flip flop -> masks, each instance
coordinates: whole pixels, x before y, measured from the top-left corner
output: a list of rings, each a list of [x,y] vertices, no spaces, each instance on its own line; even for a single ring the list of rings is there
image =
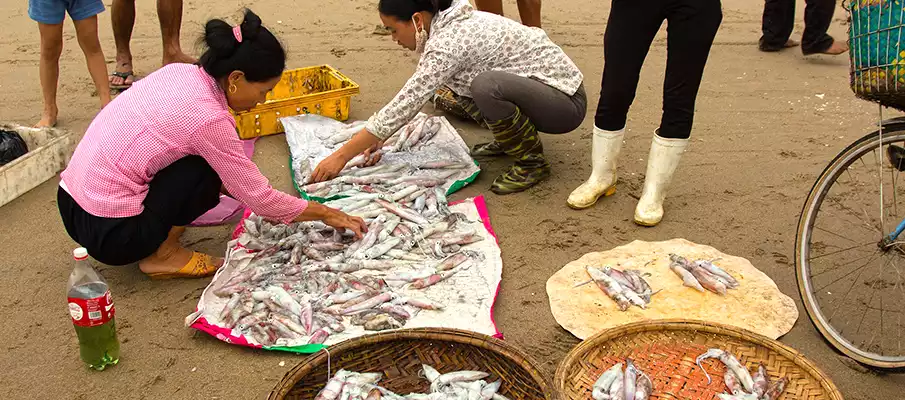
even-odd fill
[[[125,83],[129,77],[133,77],[133,82],[128,84],[115,85],[111,83],[109,85],[111,89],[120,90],[124,90],[130,88],[132,84],[136,81],[135,76],[133,71],[123,72],[113,71],[108,77],[117,77],[122,78]]]
[[[213,262],[213,256],[198,252],[193,252],[192,257],[186,265],[176,272],[169,272],[151,273],[147,274],[152,280],[159,280],[179,278],[201,278],[213,275],[220,267]]]

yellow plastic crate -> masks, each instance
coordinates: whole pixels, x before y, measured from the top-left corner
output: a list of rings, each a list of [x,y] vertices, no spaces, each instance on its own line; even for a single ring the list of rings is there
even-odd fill
[[[245,139],[281,133],[285,130],[278,119],[287,116],[305,114],[317,114],[343,121],[348,119],[352,96],[360,92],[360,86],[329,65],[321,65],[285,71],[280,81],[268,95],[266,102],[247,111],[234,113],[240,138]]]

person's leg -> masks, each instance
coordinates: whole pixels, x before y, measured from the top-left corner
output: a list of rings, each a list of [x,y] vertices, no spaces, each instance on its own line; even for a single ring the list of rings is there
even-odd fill
[[[586,99],[582,90],[575,96],[579,101],[573,101],[572,97],[556,89],[534,80],[507,73],[491,71],[477,76],[470,85],[474,101],[493,133],[494,140],[501,150],[515,159],[515,164],[494,180],[491,189],[496,194],[506,194],[522,191],[538,183],[550,175],[550,166],[544,157],[536,123],[532,120],[532,116],[542,122],[543,129],[552,133],[562,133],[573,129],[581,123],[586,109]]]
[[[795,11],[795,0],[765,0],[764,10],[762,20],[762,35],[759,41],[759,49],[768,52],[778,51],[784,48],[798,45],[798,43],[789,39],[794,29]]]
[[[520,18],[522,23],[527,26],[536,27],[541,28],[541,0],[517,0]]]
[[[540,132],[555,134],[571,132],[581,124],[587,112],[587,100],[585,90],[581,87],[571,96],[555,88],[537,80],[501,71],[491,71],[480,74],[472,83],[471,90],[480,113],[484,118],[491,121],[500,120],[513,115],[519,108]]]
[[[92,16],[84,19],[77,20],[73,17],[78,40],[80,46],[85,56],[89,72],[95,85],[101,104],[101,108],[105,107],[111,100],[110,88],[108,79],[105,59],[98,36],[97,16]]]
[[[604,53],[605,63],[603,71],[600,95],[595,116],[595,126],[606,131],[618,131],[625,127],[627,114],[635,96],[641,69],[652,42],[665,17],[660,6],[642,2],[623,0],[613,1],[604,36]]]
[[[120,266],[133,264],[154,254],[166,240],[170,227],[163,225],[161,221],[141,215],[125,218],[107,218],[95,216],[83,210],[67,192],[59,187],[57,195],[57,203],[63,224],[67,232],[73,240],[81,246],[86,248],[91,256],[96,260],[107,265]]]
[[[183,0],[157,0],[157,9],[163,43],[163,65],[174,63],[193,63],[197,61],[184,53],[181,48],[180,39],[180,31],[182,18]]]
[[[140,261],[139,266],[143,272],[152,275],[183,270],[192,263],[202,269],[212,272],[221,261],[195,253],[181,246],[179,240],[187,225],[218,204],[222,182],[215,172],[201,156],[186,156],[156,173],[150,184],[144,203],[145,209],[144,214],[151,218],[161,221],[167,226],[171,227],[166,239],[152,255]]]
[[[802,51],[804,55],[819,54],[817,53],[835,55],[841,54],[848,50],[847,45],[843,42],[835,41],[827,32],[835,12],[836,4],[834,0],[806,0],[805,19],[805,29],[802,38]]]
[[[503,16],[504,14],[503,9],[503,5],[502,0],[475,0],[475,5],[478,10],[495,14]]]
[[[41,120],[34,127],[51,127],[56,125],[58,114],[58,108],[56,100],[59,75],[59,61],[61,56],[63,45],[63,27],[62,23],[54,24],[39,23],[41,46],[40,65],[39,63],[40,79],[44,104]]]
[[[636,208],[634,220],[638,225],[653,226],[659,223],[663,215],[663,203],[666,191],[688,142],[693,122],[695,102],[711,47],[722,20],[720,0],[676,0],[668,11],[667,65],[663,99],[663,112],[660,127],[654,135],[649,156],[643,191]]]
[[[601,196],[608,196],[614,193],[617,180],[617,171],[616,162],[622,147],[627,114],[635,96],[641,69],[651,44],[665,17],[662,8],[662,2],[653,3],[618,0],[613,2],[604,37],[604,49],[605,61],[600,94],[598,101],[592,138],[591,171],[589,178],[570,194],[566,204],[575,209],[582,209],[594,205]]]
[[[112,0],[111,13],[111,19],[112,27],[116,49],[116,64],[114,69],[114,73],[110,75],[109,80],[111,87],[116,88],[128,88],[134,81],[134,75],[130,43],[135,21],[135,0]]]

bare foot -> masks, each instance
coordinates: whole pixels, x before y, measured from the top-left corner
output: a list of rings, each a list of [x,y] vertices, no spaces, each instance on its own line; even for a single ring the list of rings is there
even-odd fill
[[[185,54],[181,51],[169,53],[164,55],[162,65],[166,65],[174,63],[185,63],[192,64],[197,62],[197,60]]]
[[[44,110],[43,115],[42,113],[42,118],[39,122],[34,125],[35,128],[54,127],[57,123],[57,119],[58,111],[56,108],[51,110]]]
[[[792,39],[789,39],[784,45],[785,48],[789,48],[796,47],[800,45],[800,42],[797,41]]]
[[[839,55],[845,53],[849,48],[846,43],[834,40],[833,44],[827,49],[820,54],[835,55]]]

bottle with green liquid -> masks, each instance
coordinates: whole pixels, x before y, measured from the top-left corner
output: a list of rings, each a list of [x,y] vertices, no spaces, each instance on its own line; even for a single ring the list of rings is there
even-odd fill
[[[114,315],[115,311],[109,288],[104,278],[89,264],[87,249],[79,247],[73,251],[75,265],[68,282],[68,307],[79,341],[81,359],[91,368],[97,370],[104,370],[107,366],[118,364],[120,345],[116,332]]]

